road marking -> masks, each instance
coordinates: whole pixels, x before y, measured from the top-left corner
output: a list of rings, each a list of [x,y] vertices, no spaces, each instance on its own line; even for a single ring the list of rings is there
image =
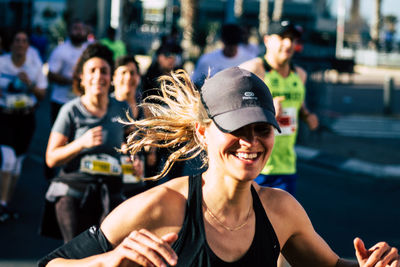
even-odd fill
[[[380,138],[400,138],[400,119],[390,118],[373,117],[361,116],[348,116],[344,117],[341,117],[337,119],[331,124],[330,128],[336,133],[345,136],[365,137]]]

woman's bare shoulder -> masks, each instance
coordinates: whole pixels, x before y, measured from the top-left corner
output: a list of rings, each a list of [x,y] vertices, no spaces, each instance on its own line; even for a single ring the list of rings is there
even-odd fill
[[[152,188],[125,201],[111,212],[102,223],[101,229],[112,244],[117,244],[132,231],[144,228],[153,232],[162,235],[164,231],[178,229],[182,225],[184,216],[188,191],[188,177],[179,177],[158,186]],[[168,224],[168,229],[165,228]]]
[[[256,189],[263,205],[267,210],[276,211],[282,212],[283,211],[287,209],[285,208],[293,207],[293,205],[299,205],[299,204],[295,198],[289,193],[283,190],[277,188],[265,187],[255,184],[254,186]]]
[[[154,215],[158,214],[157,210],[173,209],[174,207],[178,207],[186,202],[188,191],[188,177],[179,177],[181,178],[176,178],[148,190],[125,201],[119,208],[124,209],[124,212],[132,212],[132,207],[136,207],[135,208],[137,212],[146,213],[150,213]]]
[[[304,218],[308,217],[304,209],[300,203],[289,193],[281,189],[276,188],[264,187],[257,185],[258,189],[257,189],[259,196],[264,208],[271,219],[280,221],[282,220],[295,223]],[[289,226],[289,222],[285,225]]]
[[[188,182],[189,176],[183,176],[181,177],[175,178],[165,183],[160,185],[160,187],[164,187],[164,189],[170,190],[172,190],[176,192],[178,192],[187,196],[188,190]]]
[[[290,236],[299,231],[299,227],[310,224],[308,216],[300,203],[289,193],[283,190],[275,188],[265,187],[254,185],[257,191],[264,208],[279,238],[280,244],[285,244],[286,241]]]

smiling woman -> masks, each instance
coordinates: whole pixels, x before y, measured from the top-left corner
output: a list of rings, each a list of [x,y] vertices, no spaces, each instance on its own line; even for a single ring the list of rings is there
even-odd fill
[[[118,101],[122,101],[128,103],[130,107],[131,115],[132,119],[139,120],[144,118],[144,109],[140,106],[141,98],[141,93],[139,89],[141,78],[138,63],[133,55],[128,55],[117,58],[113,79],[114,91],[112,94]],[[133,162],[128,156],[124,156],[126,162],[123,166],[123,171],[124,193],[127,196],[132,196],[146,189],[146,184],[141,178],[145,176],[144,165],[151,160],[147,160],[152,156],[155,157],[155,150],[145,150],[144,153],[137,153],[133,158]],[[143,171],[139,171],[139,169],[143,169]]]
[[[121,57],[116,60],[116,67],[113,75],[114,95],[117,100],[122,101],[126,101],[130,105],[133,115],[133,119],[140,119],[144,117],[143,112],[139,105],[141,98],[139,90],[138,90],[141,79],[139,68],[139,65],[134,56],[129,55]]]
[[[116,149],[121,147],[124,141],[124,126],[117,122],[117,118],[123,117],[129,108],[126,103],[120,102],[109,96],[113,63],[111,51],[105,46],[98,44],[92,44],[86,48],[79,59],[73,77],[73,83],[74,89],[80,96],[65,104],[62,108],[51,131],[46,152],[46,162],[49,167],[61,166],[61,172],[52,180],[46,195],[48,211],[42,226],[42,234],[60,238],[60,232],[65,242],[67,242],[93,224],[97,224],[117,205],[122,201],[121,187],[122,181],[120,154]],[[46,217],[50,208],[55,208],[56,218]],[[50,233],[49,229],[54,229],[54,224],[59,224],[57,230]]]
[[[110,86],[111,69],[109,64],[103,59],[95,57],[87,61],[83,66],[81,77],[81,85],[85,90],[85,95],[90,98],[92,94],[96,95],[107,94]]]
[[[205,82],[199,93],[183,70],[162,78],[162,96],[153,96],[155,101],[147,104],[154,116],[141,120],[131,120],[125,123],[135,127],[128,140],[128,151],[133,155],[145,146],[170,148],[171,152],[162,172],[156,178],[166,175],[175,161],[190,159],[204,151],[204,161],[207,167],[203,173],[176,178],[131,198],[116,208],[103,222],[100,227],[93,227],[41,260],[38,266],[89,266],[96,265],[119,266],[164,266],[168,265],[209,267],[226,266],[276,266],[280,250],[293,266],[388,266],[399,266],[399,256],[396,249],[383,242],[367,251],[360,239],[355,240],[356,253],[359,264],[340,259],[314,230],[308,217],[301,205],[287,192],[277,189],[258,186],[254,181],[271,153],[274,141],[274,129],[280,130],[276,120],[272,97],[267,86],[254,73],[235,67],[221,71]]]

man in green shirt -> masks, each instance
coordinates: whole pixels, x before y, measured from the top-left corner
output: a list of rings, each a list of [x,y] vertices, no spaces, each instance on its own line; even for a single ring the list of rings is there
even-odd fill
[[[242,64],[241,67],[253,72],[266,82],[273,96],[276,114],[282,133],[275,133],[275,144],[271,155],[266,165],[257,179],[256,182],[263,186],[278,187],[287,191],[294,195],[297,175],[296,172],[296,154],[294,148],[296,141],[298,129],[298,118],[303,119],[311,130],[315,130],[319,124],[317,116],[309,111],[305,105],[305,85],[307,74],[302,68],[291,63],[291,59],[295,51],[295,46],[296,42],[301,36],[301,31],[289,21],[283,21],[279,22],[271,22],[268,34],[264,36],[264,43],[266,47],[266,52],[264,56],[253,59]]]
[[[125,43],[121,40],[115,40],[115,38],[116,32],[114,28],[110,27],[109,27],[107,31],[107,37],[100,40],[100,43],[108,47],[113,53],[113,57],[114,61],[118,58],[126,55],[127,53],[126,47]]]

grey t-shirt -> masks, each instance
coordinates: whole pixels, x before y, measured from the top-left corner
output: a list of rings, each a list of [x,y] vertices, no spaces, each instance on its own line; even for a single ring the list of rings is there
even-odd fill
[[[121,145],[124,141],[124,125],[118,122],[118,118],[124,119],[127,110],[129,110],[129,106],[124,102],[120,102],[110,96],[107,113],[103,117],[99,118],[91,114],[83,105],[80,98],[78,97],[64,104],[59,113],[51,131],[60,133],[67,137],[69,142],[71,142],[84,134],[87,130],[102,125],[103,142],[101,145],[91,148],[82,150],[79,155],[64,165],[63,169],[66,173],[77,171],[79,168],[81,158],[86,155],[101,154],[107,154],[118,159],[120,154],[116,149],[121,147]]]

